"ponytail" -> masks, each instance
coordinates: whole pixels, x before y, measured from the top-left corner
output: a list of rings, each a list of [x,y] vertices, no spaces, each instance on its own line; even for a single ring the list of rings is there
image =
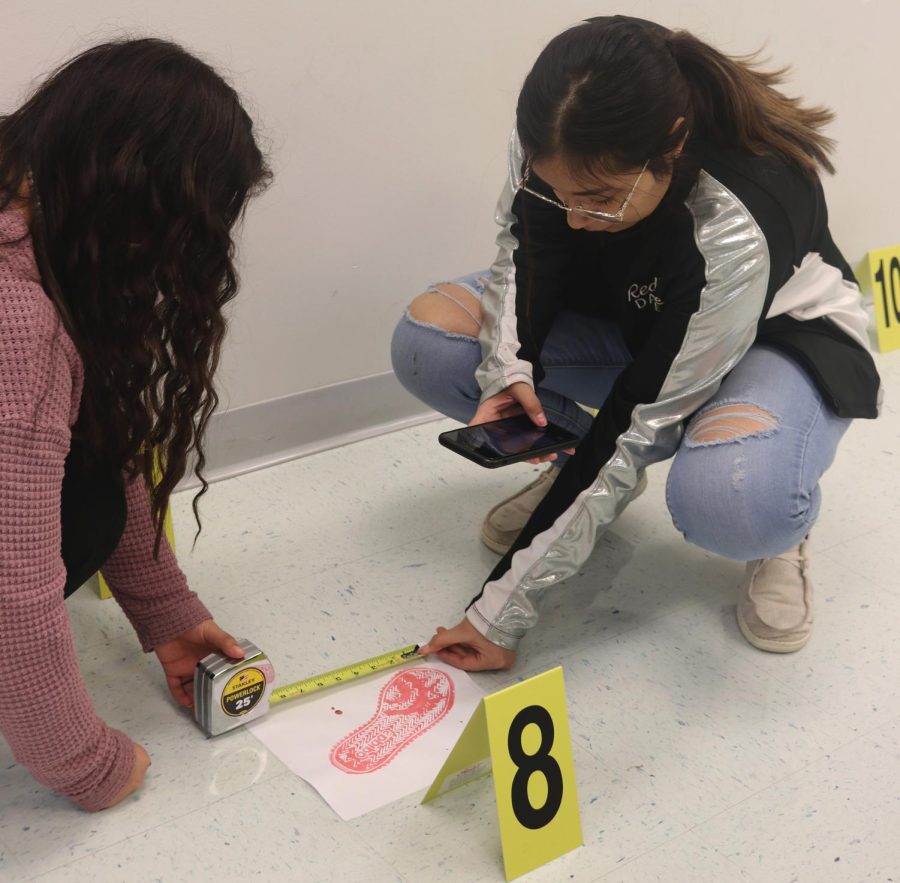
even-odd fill
[[[822,129],[834,119],[833,113],[825,107],[805,107],[800,99],[787,97],[774,87],[784,82],[788,67],[766,72],[757,66],[757,54],[730,58],[685,31],[675,31],[666,38],[665,43],[689,88],[695,129],[711,142],[740,149],[757,156],[775,153],[813,173],[818,165],[833,174],[834,167],[828,155],[834,148],[833,140],[822,134]]]
[[[714,145],[740,150],[754,156],[777,155],[814,175],[818,167],[835,172],[829,157],[835,143],[821,132],[834,116],[826,107],[806,107],[798,98],[789,98],[775,88],[784,81],[787,68],[767,72],[757,67],[756,56],[728,57],[686,31],[671,31],[655,23],[624,16],[594,18],[559,34],[544,48],[522,86],[517,107],[517,130],[527,157],[563,155],[573,167],[595,172],[637,168],[649,160],[648,169],[658,177],[673,170],[673,158],[688,131]]]

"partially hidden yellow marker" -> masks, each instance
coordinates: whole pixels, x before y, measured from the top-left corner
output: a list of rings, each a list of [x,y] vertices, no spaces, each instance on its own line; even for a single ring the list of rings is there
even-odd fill
[[[871,296],[873,301],[878,348],[881,353],[900,348],[900,244],[892,247],[874,250],[867,253],[855,272],[857,280],[863,293]]]

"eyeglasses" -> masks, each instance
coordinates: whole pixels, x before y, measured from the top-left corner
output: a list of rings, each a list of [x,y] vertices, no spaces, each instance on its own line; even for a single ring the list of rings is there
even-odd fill
[[[625,212],[649,163],[649,158],[644,164],[631,189],[617,212],[612,213],[584,208],[580,205],[570,207],[562,202],[548,197],[528,187],[527,183],[531,170],[530,164],[526,166],[523,174],[517,185],[517,189],[529,194],[568,213],[573,213],[593,219],[617,223],[623,222]]]

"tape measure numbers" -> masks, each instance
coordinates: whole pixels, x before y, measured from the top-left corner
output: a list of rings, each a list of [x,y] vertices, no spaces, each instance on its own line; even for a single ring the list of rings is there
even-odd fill
[[[208,737],[220,735],[266,714],[270,706],[374,674],[422,657],[418,645],[411,645],[275,689],[275,672],[265,653],[249,640],[242,639],[238,642],[245,654],[242,660],[231,659],[220,653],[213,653],[198,662],[194,680],[194,717]]]
[[[395,667],[413,659],[422,658],[417,644],[406,647],[377,656],[278,688],[272,691],[269,702],[275,704],[354,680],[359,678]]]

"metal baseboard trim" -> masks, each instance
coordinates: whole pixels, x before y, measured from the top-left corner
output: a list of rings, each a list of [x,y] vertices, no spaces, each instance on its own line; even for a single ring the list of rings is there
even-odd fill
[[[427,408],[405,391],[391,371],[294,394],[216,414],[210,422],[205,446],[207,462],[205,473],[208,482],[220,481],[315,453],[440,419],[441,415]],[[200,486],[190,471],[178,488],[187,492]]]

